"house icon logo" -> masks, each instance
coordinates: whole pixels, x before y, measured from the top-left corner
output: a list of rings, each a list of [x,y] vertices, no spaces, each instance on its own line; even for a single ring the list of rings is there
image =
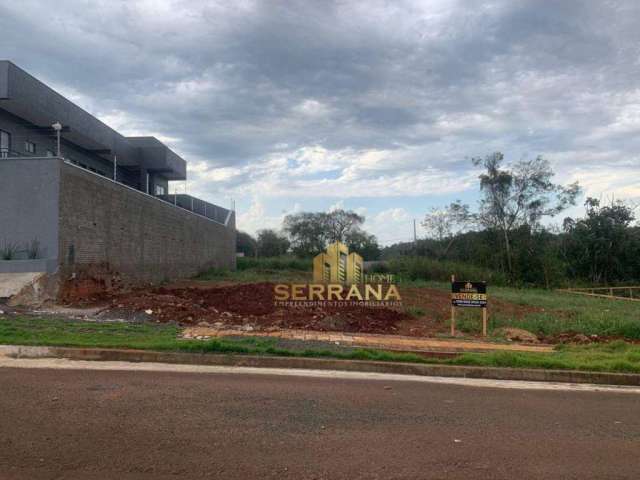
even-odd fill
[[[347,246],[340,242],[336,242],[327,246],[326,252],[321,253],[314,257],[313,266],[313,274],[314,282],[319,283],[354,284],[363,283],[364,278],[363,259],[359,254],[353,252],[349,253]]]

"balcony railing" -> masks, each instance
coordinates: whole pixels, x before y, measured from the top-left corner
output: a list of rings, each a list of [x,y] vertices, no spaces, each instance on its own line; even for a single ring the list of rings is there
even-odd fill
[[[34,158],[51,157],[56,155],[54,155],[35,153],[32,154],[10,150],[5,148],[0,148],[0,158]]]
[[[167,194],[163,195],[156,195],[156,197],[168,203],[170,203],[182,208],[211,219],[219,223],[226,224],[231,213],[231,210],[219,206],[205,201],[187,194]]]
[[[233,211],[205,201],[187,194],[175,194],[153,195],[147,194],[136,188],[119,181],[112,180],[110,177],[101,174],[92,169],[79,165],[73,163],[69,160],[65,160],[66,164],[73,166],[110,180],[124,187],[132,189],[139,193],[149,196],[204,217],[221,224],[227,226]],[[9,150],[0,151],[0,159],[5,158],[47,158],[40,155],[35,154],[29,155]]]

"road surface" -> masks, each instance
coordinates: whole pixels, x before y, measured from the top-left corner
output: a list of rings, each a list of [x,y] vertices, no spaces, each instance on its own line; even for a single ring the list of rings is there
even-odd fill
[[[493,388],[412,381],[247,374],[168,371],[127,371],[18,368],[0,367],[0,479],[169,479],[184,478],[265,479],[362,479],[603,478],[638,478],[640,474],[640,393]]]

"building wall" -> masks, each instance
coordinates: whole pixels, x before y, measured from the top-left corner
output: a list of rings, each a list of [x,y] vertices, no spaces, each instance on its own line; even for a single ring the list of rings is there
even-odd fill
[[[62,164],[60,178],[60,198],[59,257],[64,273],[80,271],[89,267],[102,268],[119,273],[125,280],[154,282],[192,276],[210,267],[235,268],[235,220],[233,216],[227,226],[212,221],[95,175],[67,164]]]
[[[0,130],[3,130],[11,134],[11,151],[15,152],[20,155],[33,156],[33,154],[26,152],[24,148],[26,139],[36,144],[36,151],[35,156],[46,156],[46,151],[55,152],[55,138],[41,133],[28,128],[31,124],[5,111],[0,108]]]
[[[0,248],[6,245],[15,245],[24,250],[31,241],[38,240],[42,258],[50,260],[54,270],[58,252],[58,209],[60,166],[62,162],[56,158],[42,159],[28,159],[13,160],[0,158]]]
[[[235,218],[233,214],[226,226],[203,217],[54,158],[23,158],[19,159],[0,159],[0,249],[5,243],[18,244],[22,248],[35,239],[40,242],[42,265],[49,273],[59,272],[58,278],[64,283],[71,278],[104,273],[118,275],[126,284],[138,284],[190,277],[210,267],[235,268]],[[16,265],[0,262],[0,271],[15,271]]]
[[[9,156],[45,157],[48,153],[55,153],[57,149],[55,134],[49,133],[44,133],[34,130],[32,124],[0,108],[0,129],[11,134],[11,151],[15,153]],[[95,154],[73,145],[69,142],[63,141],[61,151],[63,157],[84,168],[92,169],[108,178],[112,178],[113,172],[113,163],[106,160]],[[139,172],[119,167],[117,174],[119,181],[133,187],[139,188]],[[35,144],[36,150],[35,154],[25,151],[25,141],[29,141]]]

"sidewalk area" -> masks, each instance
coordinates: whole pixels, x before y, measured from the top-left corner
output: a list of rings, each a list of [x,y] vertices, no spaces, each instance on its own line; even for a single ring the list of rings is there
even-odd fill
[[[553,351],[553,346],[538,344],[534,345],[501,343],[471,340],[422,338],[404,336],[373,334],[311,331],[301,330],[282,330],[266,332],[262,331],[245,331],[222,329],[211,327],[198,326],[186,328],[182,334],[183,338],[200,340],[210,338],[236,336],[281,338],[285,339],[315,341],[336,342],[341,345],[385,350],[409,352],[446,352],[450,353],[503,351],[549,353]]]

